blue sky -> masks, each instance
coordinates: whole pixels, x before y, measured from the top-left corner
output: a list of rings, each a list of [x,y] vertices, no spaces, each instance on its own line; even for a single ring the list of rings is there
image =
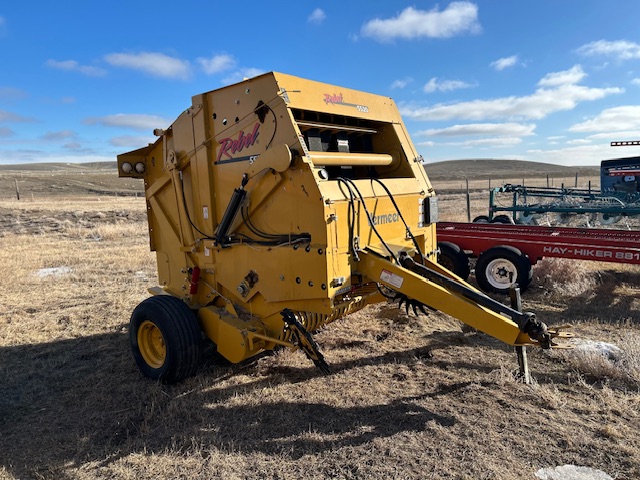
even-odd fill
[[[392,97],[396,101],[415,144],[427,162],[468,158],[510,158],[573,165],[597,165],[602,159],[640,155],[640,147],[610,147],[611,140],[640,140],[640,1],[563,0],[509,1],[485,0],[443,2],[423,1],[261,2],[168,1],[140,2],[69,0],[62,2],[2,2],[0,14],[0,163],[110,161],[118,154],[154,142],[153,128],[165,128],[190,104],[191,96],[272,70]]]

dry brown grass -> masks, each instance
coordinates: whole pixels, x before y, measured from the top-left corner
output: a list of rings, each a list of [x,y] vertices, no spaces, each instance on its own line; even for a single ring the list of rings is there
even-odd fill
[[[640,359],[640,273],[635,268],[593,263],[586,271],[556,266],[566,278],[535,286],[524,297],[525,306],[550,324],[573,322],[581,338],[612,343],[624,352],[617,358],[582,359],[576,352],[545,352],[530,350],[529,359],[535,383],[528,386],[514,379],[515,357],[511,349],[481,333],[462,333],[459,322],[440,314],[418,319],[388,305],[372,306],[331,325],[315,335],[334,373],[321,376],[300,352],[279,351],[240,365],[228,365],[209,354],[197,376],[175,386],[160,386],[140,376],[130,355],[126,326],[131,312],[155,283],[155,258],[149,251],[143,200],[132,198],[71,198],[29,202],[0,201],[0,261],[3,266],[0,289],[0,479],[155,479],[159,478],[290,479],[298,478],[379,479],[530,479],[538,468],[567,464],[592,466],[620,479],[640,479],[640,380],[638,376]],[[576,276],[593,276],[595,283],[581,286],[570,296],[565,291]],[[455,212],[459,197],[442,197],[443,213]],[[60,267],[71,269],[60,276],[37,276],[41,269]]]

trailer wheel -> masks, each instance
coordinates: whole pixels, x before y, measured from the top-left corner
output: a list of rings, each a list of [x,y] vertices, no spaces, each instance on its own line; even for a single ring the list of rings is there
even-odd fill
[[[517,283],[522,293],[529,287],[532,277],[532,267],[527,257],[519,250],[510,246],[497,246],[483,252],[478,258],[475,268],[475,276],[478,284],[483,291],[504,294],[508,293],[511,286]]]
[[[610,225],[614,224],[618,222],[622,219],[622,215],[617,215],[606,212],[605,212],[600,215],[600,221],[602,225]]]
[[[514,224],[513,220],[510,216],[502,214],[504,215],[498,215],[491,220],[490,223],[510,224]]]
[[[476,217],[475,217],[472,222],[473,223],[489,223],[489,217],[485,215],[481,215]]]
[[[146,299],[135,308],[132,314],[129,331],[130,341],[135,362],[145,376],[166,383],[174,383],[190,376],[194,375],[200,360],[202,335],[196,317],[189,307],[178,298],[165,295],[160,295]]]
[[[470,272],[469,260],[467,256],[458,245],[448,242],[438,242],[438,245],[440,252],[438,256],[438,263],[461,278],[466,281],[468,279]]]

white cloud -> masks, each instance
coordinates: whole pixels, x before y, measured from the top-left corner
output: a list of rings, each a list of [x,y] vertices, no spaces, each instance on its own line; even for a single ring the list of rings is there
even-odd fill
[[[57,61],[57,60],[50,59],[45,62],[45,64],[47,67],[59,70],[74,72],[77,72],[87,76],[97,77],[102,76],[106,74],[105,70],[98,67],[82,65],[78,62],[74,60]]]
[[[504,148],[511,147],[522,143],[522,139],[515,137],[499,137],[497,138],[487,138],[474,140],[470,140],[460,143],[459,146],[464,147],[481,147]]]
[[[381,19],[377,18],[366,23],[361,29],[361,35],[380,41],[390,41],[397,38],[407,39],[422,38],[447,38],[466,33],[478,33],[481,29],[478,19],[478,6],[468,1],[456,1],[448,5],[444,10],[440,11],[437,6],[429,11],[418,10],[412,7],[408,7],[395,17],[387,19]]]
[[[16,150],[12,151],[8,150],[0,151],[0,156],[2,159],[2,164],[21,164],[47,162],[65,163],[74,162],[82,163],[95,162],[112,162],[115,158],[111,155],[97,155],[89,149],[81,149],[73,155],[69,152],[64,152],[63,156],[59,152],[53,153],[40,150]]]
[[[117,147],[140,148],[147,145],[147,144],[152,143],[156,140],[154,136],[118,136],[110,139],[109,143],[114,146]]]
[[[464,141],[450,142],[440,142],[436,143],[432,142],[423,142],[416,144],[419,146],[442,147],[454,147],[459,149],[487,147],[496,148],[505,148],[514,146],[522,143],[522,139],[515,137],[497,137],[495,138],[490,138],[472,139]]]
[[[7,138],[13,136],[15,132],[9,128],[7,127],[0,127],[0,138]]]
[[[391,89],[403,89],[408,85],[414,80],[410,77],[406,77],[403,79],[399,79],[394,81],[391,85]]]
[[[417,107],[410,104],[400,105],[401,114],[412,119],[426,121],[444,121],[456,119],[464,120],[511,119],[541,119],[555,112],[571,110],[580,102],[597,100],[610,95],[623,93],[624,89],[615,87],[607,88],[591,88],[571,83],[583,77],[584,73],[579,66],[566,71],[548,74],[540,81],[538,85],[551,86],[556,88],[540,88],[530,95],[517,97],[513,96],[484,100],[477,100],[448,104],[439,104],[429,107]]]
[[[117,53],[109,54],[105,56],[105,61],[113,66],[137,70],[158,77],[184,80],[189,78],[191,69],[189,62],[160,53],[152,52],[142,52],[137,54]]]
[[[235,67],[236,62],[233,56],[224,54],[216,55],[210,58],[198,58],[197,61],[201,66],[203,70],[206,74],[211,75],[216,74],[221,72]]]
[[[35,119],[29,117],[25,117],[21,115],[11,112],[4,110],[0,110],[0,122],[23,122],[28,123],[35,122]]]
[[[409,118],[426,121],[459,119],[470,120],[479,120],[505,118],[520,119],[541,119],[557,111],[571,110],[580,102],[600,99],[612,94],[623,93],[623,89],[615,88],[598,89],[575,85],[570,85],[551,90],[538,90],[531,95],[522,97],[513,96],[489,100],[477,100],[452,104],[440,104],[433,107],[413,108],[409,106],[401,106],[401,113]]]
[[[128,128],[141,131],[145,130],[152,131],[156,128],[167,128],[171,123],[170,121],[159,116],[143,114],[116,114],[102,117],[88,118],[83,123],[90,125],[100,125],[113,127]]]
[[[236,83],[265,73],[265,71],[261,69],[253,68],[244,68],[240,70],[233,73],[227,77],[222,80],[225,85]]]
[[[507,68],[517,65],[518,61],[518,55],[513,55],[513,56],[501,58],[491,63],[490,66],[496,70],[501,71]]]
[[[510,136],[517,137],[534,135],[536,124],[500,123],[485,123],[481,124],[474,124],[456,125],[440,129],[431,129],[418,132],[414,135],[421,136],[436,136],[443,137],[466,136],[482,135],[503,136]]]
[[[11,100],[15,100],[22,99],[28,96],[25,91],[17,88],[9,87],[0,87],[0,98],[5,99]]]
[[[592,165],[599,165],[601,160],[616,157],[612,153],[608,141],[607,143],[575,146],[565,148],[549,150],[527,150],[527,159],[543,162],[558,164],[575,166]]]
[[[457,80],[445,80],[439,81],[436,77],[432,77],[424,86],[423,89],[425,93],[431,93],[436,91],[445,92],[461,89],[475,87],[476,85]]]
[[[568,131],[577,132],[607,132],[635,130],[640,130],[640,105],[624,106],[616,107],[604,110],[593,118],[570,127]]]
[[[76,142],[71,142],[73,143],[67,143],[63,145],[62,144],[62,148],[69,150],[75,151],[79,151],[82,150],[82,146],[81,144]]]
[[[318,8],[316,8],[309,16],[307,20],[310,23],[314,23],[319,24],[323,22],[326,18],[326,14],[325,13],[322,9]]]
[[[576,65],[568,70],[564,71],[549,73],[538,82],[538,86],[545,87],[553,87],[565,85],[573,85],[578,83],[587,76],[580,65]]]
[[[635,78],[633,79],[632,79],[630,83],[634,85],[636,85],[640,86],[640,78]]]
[[[595,140],[603,140],[607,141],[614,140],[628,140],[640,138],[640,129],[636,130],[627,130],[611,132],[599,133],[587,136],[587,138]]]
[[[567,141],[567,145],[588,145],[592,143],[592,141],[588,139],[583,139],[585,138],[581,139],[575,139]]]
[[[582,55],[589,56],[602,56],[611,57],[619,60],[640,59],[640,44],[624,40],[614,41],[598,40],[584,45],[577,49],[577,52]]]
[[[63,131],[48,132],[41,137],[44,141],[55,141],[68,139],[76,136],[75,132],[68,130],[61,130]]]

